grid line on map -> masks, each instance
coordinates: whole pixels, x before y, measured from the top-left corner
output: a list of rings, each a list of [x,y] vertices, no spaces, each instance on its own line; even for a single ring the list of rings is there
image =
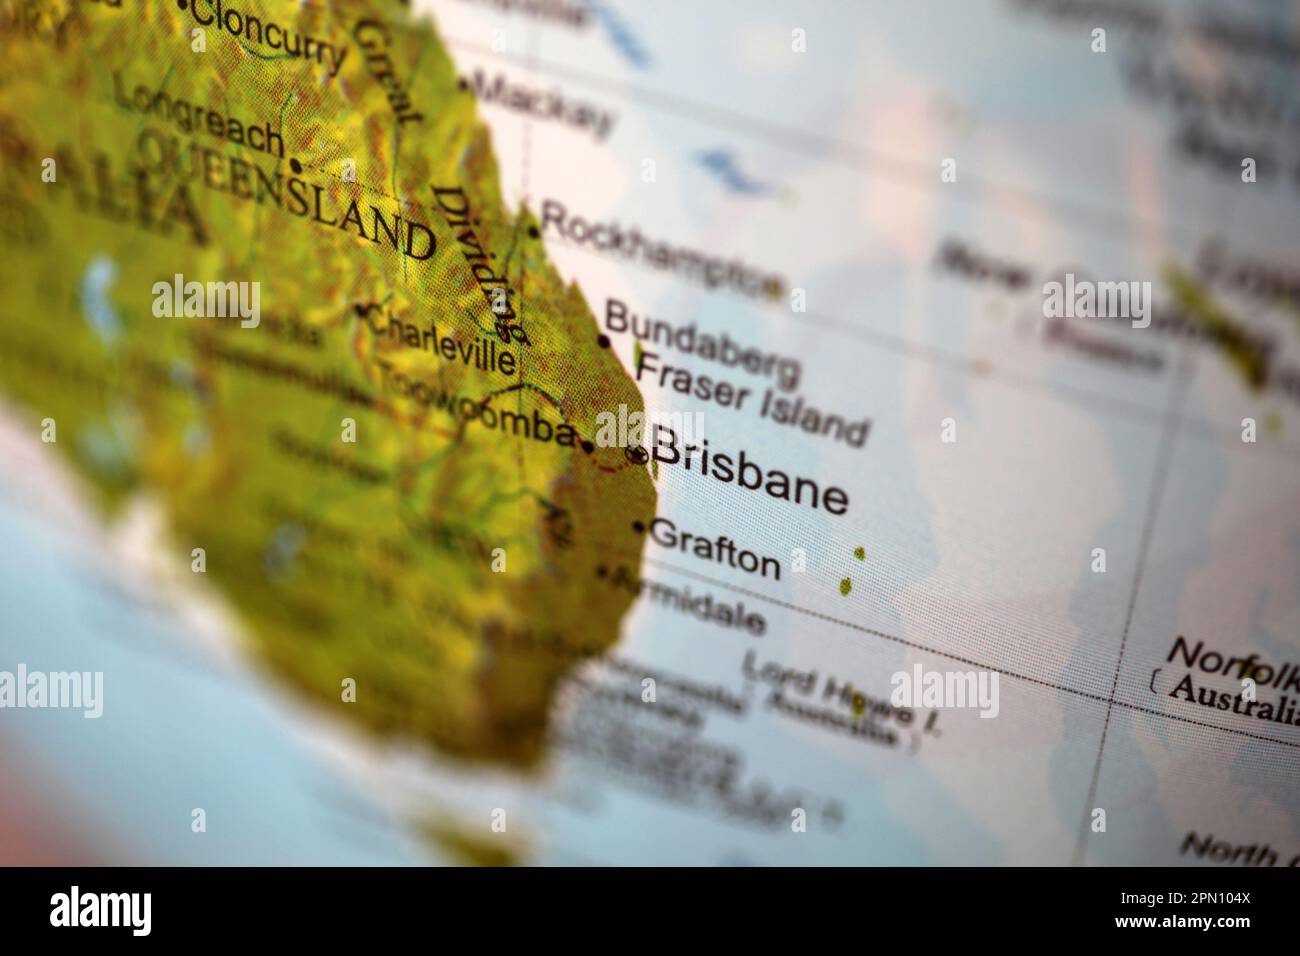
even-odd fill
[[[747,596],[806,616],[974,667],[991,671],[1021,681],[1097,702],[1205,729],[1293,748],[1300,749],[1300,741],[1293,741],[1202,721],[1176,714],[1167,713],[1116,698],[1113,692],[1108,696],[1022,673],[1003,666],[994,665],[837,617],[728,582],[653,558],[640,556],[639,552],[612,547],[608,553],[619,553],[681,576],[692,578],[729,591]]]
[[[1139,545],[1135,571],[1099,745],[1073,857],[1074,866],[1082,863],[1089,824],[1090,808],[1095,802],[1119,677],[1156,524],[1167,487],[1173,454],[1179,435],[1179,413],[1186,400],[1191,377],[1192,353],[1186,352],[1176,371],[1161,430],[1158,448]]]

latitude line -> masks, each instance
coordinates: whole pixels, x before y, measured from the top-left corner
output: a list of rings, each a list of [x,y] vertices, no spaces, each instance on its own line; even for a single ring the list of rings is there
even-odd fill
[[[1159,232],[1194,243],[1214,235],[1208,227],[1197,227],[1171,221],[1160,222],[1129,216],[1120,210],[1016,184],[963,173],[960,181],[942,184],[935,169],[919,161],[723,107],[702,103],[677,94],[650,89],[610,76],[510,52],[497,52],[486,45],[441,33],[441,39],[446,47],[462,49],[483,57],[503,61],[529,73],[566,79],[605,96],[637,103],[713,128],[728,127],[772,147],[832,161],[849,168],[888,172],[894,179],[905,179],[934,191],[944,190],[967,201],[992,204],[1016,217],[1038,219],[1065,214],[1072,223],[1085,224],[1103,237]],[[1267,256],[1271,250],[1234,239],[1234,245],[1255,255]]]
[[[1160,424],[1164,413],[1135,399],[1117,397],[1072,384],[1039,381],[983,359],[966,357],[927,343],[907,339],[882,330],[861,327],[821,312],[809,310],[804,313],[783,313],[783,318],[822,332],[853,340],[865,347],[924,361],[936,367],[944,367],[977,379],[987,379],[1021,390],[1040,393],[1074,404],[1100,410],[1117,418],[1148,426]],[[1180,421],[1190,424],[1203,439],[1233,449],[1243,444],[1234,426],[1218,424],[1179,413]],[[645,270],[658,272],[655,267],[635,258],[621,258],[553,234],[545,237],[547,241],[595,257],[632,265]],[[1300,445],[1286,440],[1274,440],[1256,447],[1266,453],[1293,461],[1300,457]],[[763,306],[730,294],[729,300],[761,314],[766,321],[769,316]],[[1172,356],[1189,343],[1165,339]]]
[[[819,331],[838,335],[883,350],[921,359],[978,377],[985,377],[1015,387],[1063,397],[1068,401],[1110,411],[1118,417],[1145,424],[1157,423],[1161,412],[1138,401],[1110,396],[1074,385],[1039,383],[993,363],[949,353],[933,345],[900,337],[885,331],[860,327],[824,313],[809,311],[805,313],[789,313],[784,317]],[[1235,427],[1184,416],[1183,421],[1191,426],[1198,436],[1225,447],[1239,448],[1240,444]],[[637,259],[619,258],[553,234],[548,240],[588,255],[634,265],[647,270],[654,268]],[[1284,440],[1273,440],[1258,447],[1260,452],[1293,461],[1300,452],[1300,445]],[[359,181],[354,186],[430,214],[433,208]],[[760,312],[763,307],[733,295],[732,300],[739,301]],[[305,169],[323,171],[323,166],[301,163]],[[112,97],[95,97],[110,103]],[[218,146],[214,150],[226,155]]]
[[[610,550],[673,573],[694,579],[816,619],[980,669],[992,671],[1014,679],[1078,697],[1148,715],[1226,734],[1234,735],[1288,747],[1300,749],[1300,741],[1291,741],[1157,710],[1116,698],[1113,693],[1109,696],[1021,673],[1006,667],[994,665],[801,606],[781,599],[653,558],[640,556],[639,552],[619,548]]]

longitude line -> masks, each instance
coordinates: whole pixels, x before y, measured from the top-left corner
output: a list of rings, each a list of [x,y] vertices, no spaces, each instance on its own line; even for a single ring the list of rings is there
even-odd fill
[[[1072,865],[1081,865],[1093,805],[1095,801],[1118,681],[1159,510],[1164,497],[1173,450],[1182,420],[1181,407],[1186,397],[1191,375],[1192,351],[1187,346],[1179,364],[1165,413],[1140,541],[1133,583],[1128,604],[1101,736],[1072,861]]]

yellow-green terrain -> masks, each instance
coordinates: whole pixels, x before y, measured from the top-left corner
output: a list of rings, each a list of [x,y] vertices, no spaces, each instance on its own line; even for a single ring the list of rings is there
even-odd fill
[[[243,619],[257,658],[298,691],[380,733],[425,741],[450,754],[528,767],[543,755],[547,713],[557,681],[583,657],[609,649],[632,597],[624,589],[596,588],[596,567],[640,552],[629,523],[653,515],[656,495],[648,470],[619,449],[593,446],[598,412],[643,407],[637,390],[611,350],[599,346],[597,324],[577,286],[564,284],[547,257],[530,212],[505,209],[490,136],[429,21],[412,21],[402,4],[369,0],[326,3],[139,0],[114,7],[98,2],[5,3],[0,20],[0,243],[0,396],[40,433],[51,418],[55,450],[83,476],[107,516],[141,492],[163,503],[179,562],[201,568]],[[188,314],[213,308],[183,290],[186,283],[259,283],[259,319]],[[167,307],[179,274],[184,295]]]

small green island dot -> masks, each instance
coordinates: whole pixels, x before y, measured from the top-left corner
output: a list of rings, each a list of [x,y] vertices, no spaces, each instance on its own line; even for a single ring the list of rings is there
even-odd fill
[[[840,593],[845,596],[849,594],[852,588],[852,584],[851,579],[846,577],[840,583]]]
[[[865,548],[859,545],[854,552],[854,556],[859,560],[865,560]]]

